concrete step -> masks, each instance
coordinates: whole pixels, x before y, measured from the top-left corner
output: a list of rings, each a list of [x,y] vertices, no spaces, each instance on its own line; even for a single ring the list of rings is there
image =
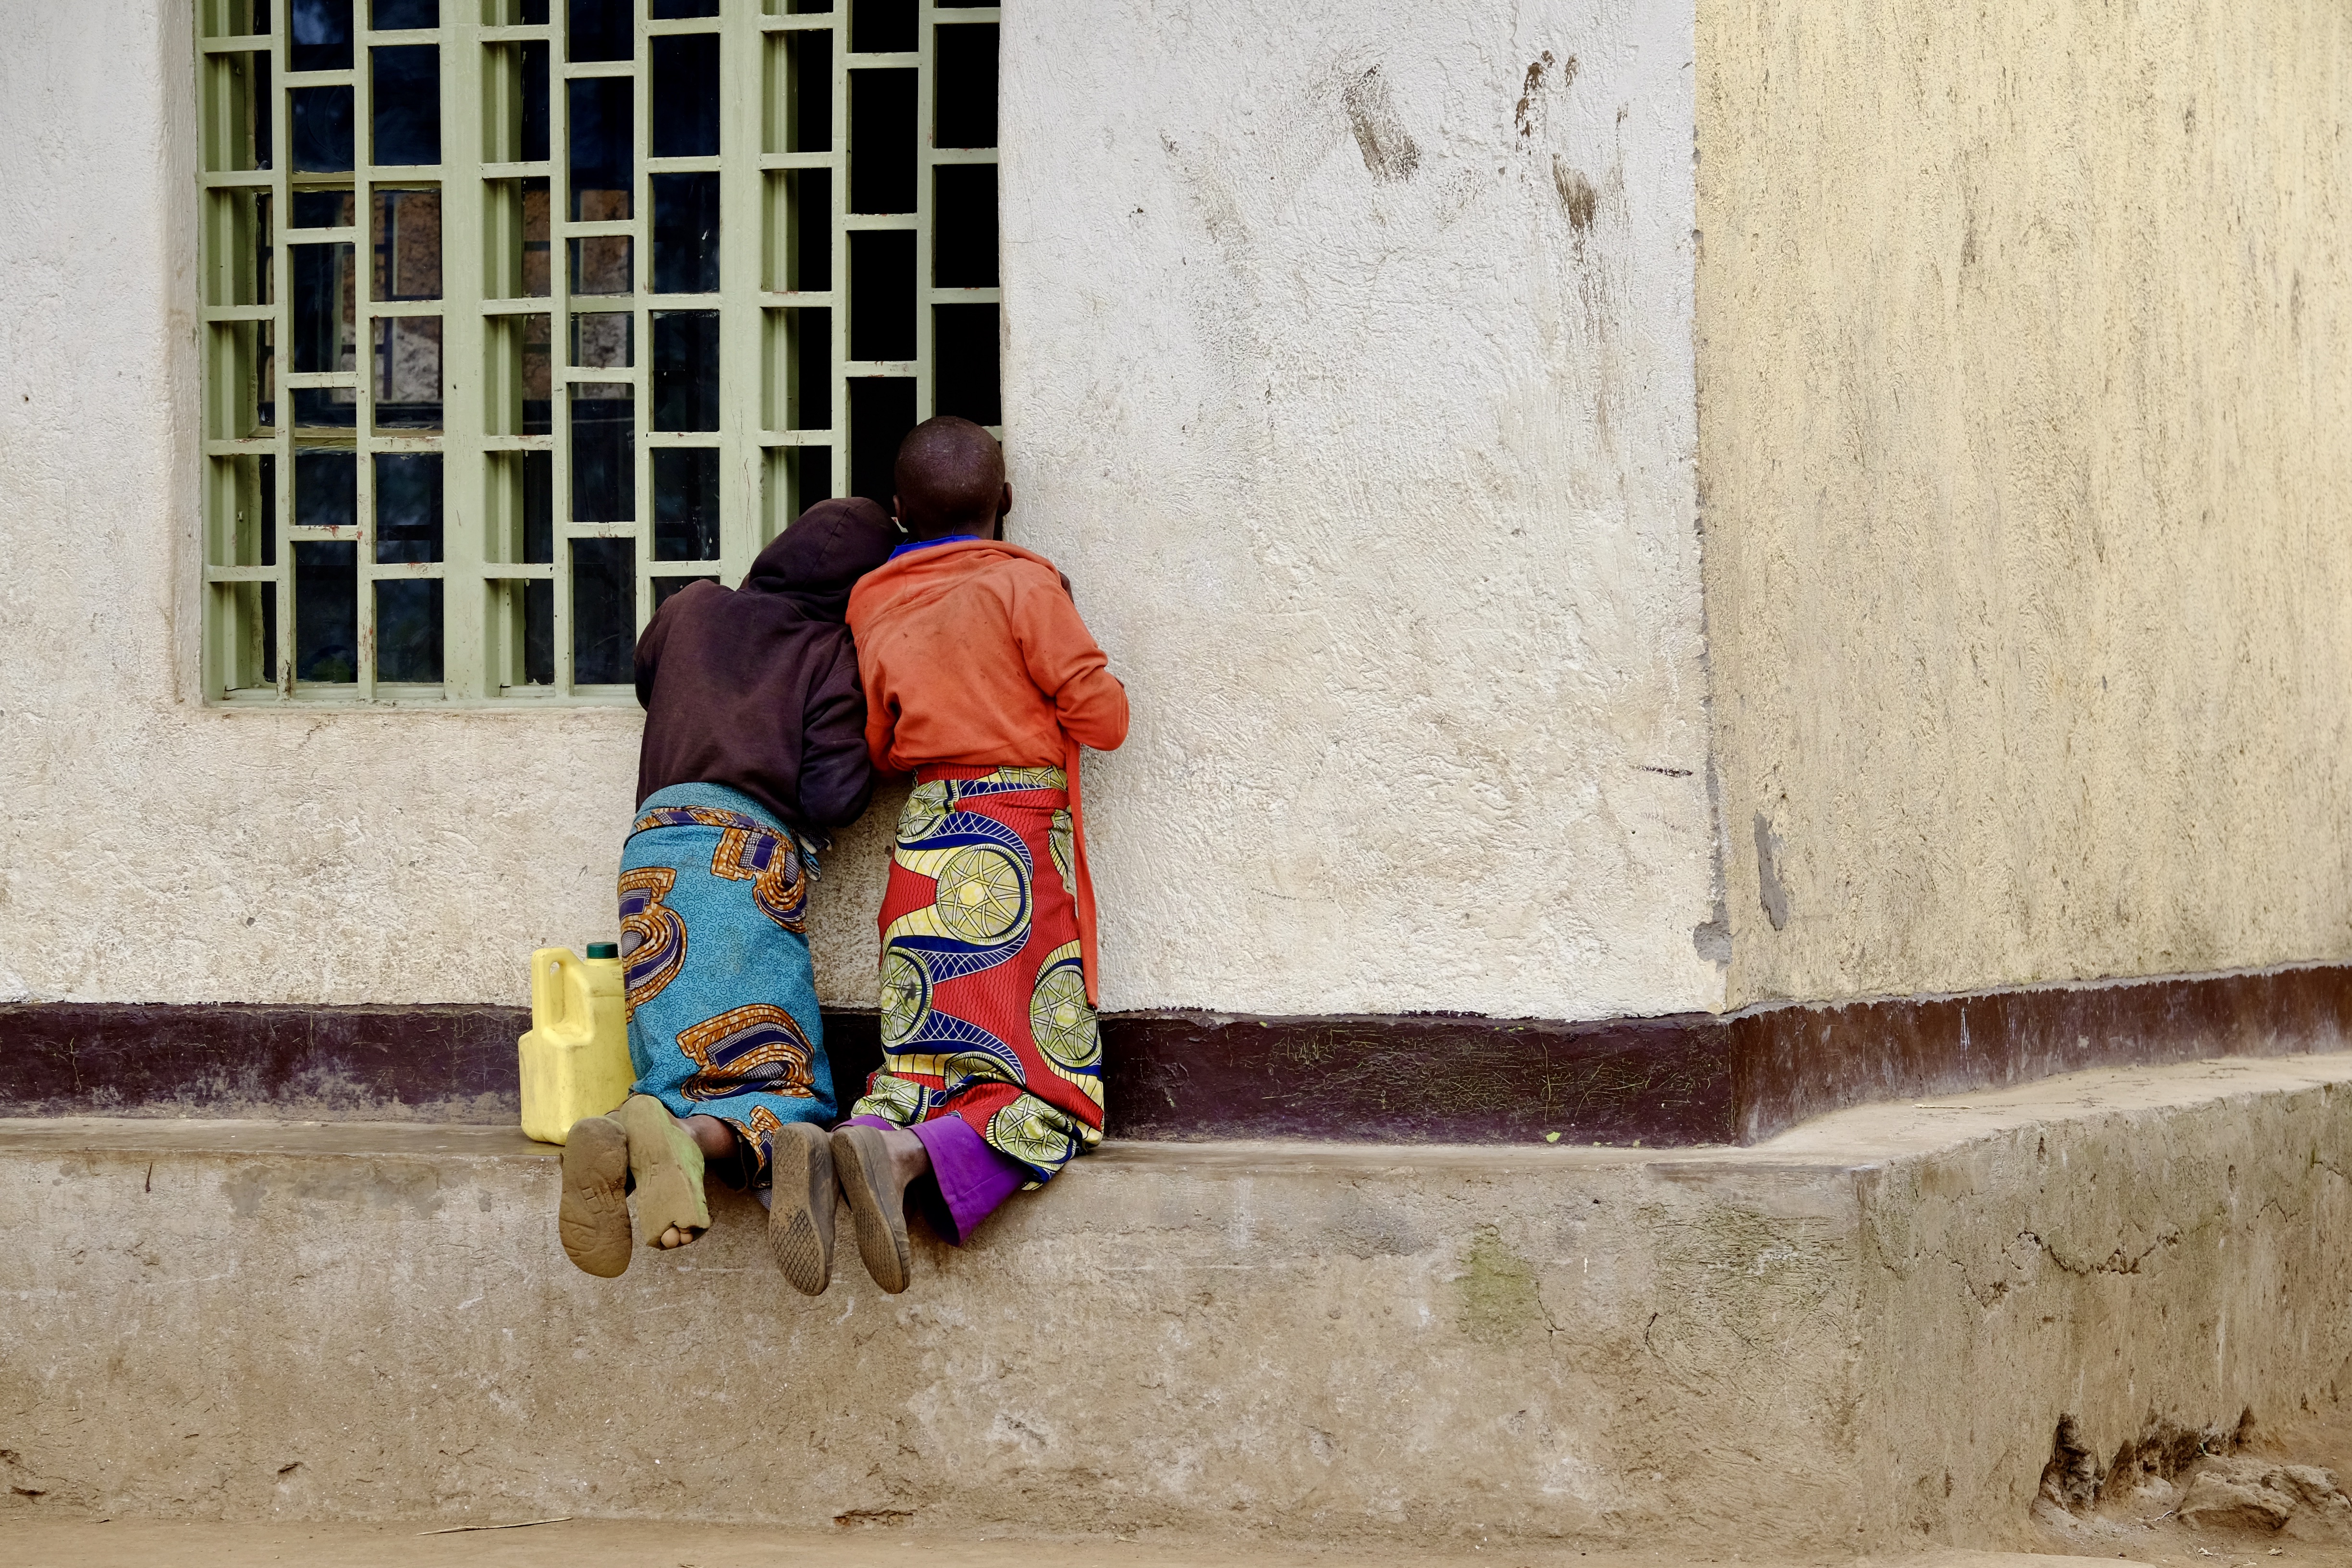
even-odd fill
[[[226,1520],[592,1517],[1276,1539],[1467,1549],[1493,1540],[1766,1555],[2032,1543],[2030,1510],[2062,1416],[2101,1456],[2162,1419],[2190,1427],[2277,1424],[2329,1390],[2352,1352],[2352,1129],[2344,1114],[2352,1056],[2086,1072],[2000,1093],[1844,1111],[1748,1149],[1392,1148],[1299,1144],[1114,1144],[1006,1208],[966,1250],[920,1242],[915,1289],[885,1298],[846,1253],[826,1296],[792,1294],[765,1257],[756,1205],[721,1194],[711,1236],[604,1282],[572,1270],[554,1243],[555,1153],[496,1127],[86,1120],[0,1121],[0,1394],[7,1488],[35,1506]]]

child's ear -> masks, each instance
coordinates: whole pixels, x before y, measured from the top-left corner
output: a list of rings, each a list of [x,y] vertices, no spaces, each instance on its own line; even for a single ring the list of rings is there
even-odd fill
[[[904,535],[908,531],[902,519],[898,499],[894,492],[892,501],[889,520],[897,531]]]
[[[1013,490],[1009,480],[1003,485],[997,511],[1000,519],[1009,514],[1013,508]]]

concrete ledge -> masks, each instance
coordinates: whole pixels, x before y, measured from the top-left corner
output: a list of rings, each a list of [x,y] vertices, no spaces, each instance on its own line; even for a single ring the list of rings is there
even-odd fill
[[[553,1243],[554,1158],[502,1128],[79,1120],[1,1122],[0,1390],[10,1488],[20,1502],[206,1518],[593,1515],[821,1524],[840,1518],[1024,1529],[1444,1542],[1502,1536],[1711,1548],[1735,1530],[1746,1553],[2028,1542],[2029,1510],[2061,1415],[2104,1454],[2161,1417],[2194,1426],[2277,1423],[2329,1391],[2352,1350],[2349,1056],[2088,1072],[1990,1095],[1841,1112],[1749,1149],[1408,1148],[1285,1144],[1115,1144],[1011,1208],[966,1252],[923,1244],[913,1291],[883,1298],[848,1256],[825,1298],[792,1295],[766,1260],[752,1205],[724,1198],[711,1237],[604,1282],[571,1270]]]

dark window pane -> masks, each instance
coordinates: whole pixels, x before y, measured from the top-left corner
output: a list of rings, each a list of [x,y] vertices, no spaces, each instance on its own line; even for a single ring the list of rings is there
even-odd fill
[[[554,679],[553,641],[553,582],[543,579],[532,579],[523,583],[524,612],[524,684],[551,684]]]
[[[998,286],[997,167],[992,164],[940,165],[936,168],[933,246],[935,285],[943,288],[992,288]]]
[[[548,45],[541,40],[520,45],[520,91],[521,95],[519,158],[524,162],[542,162],[550,158],[550,136]]]
[[[1002,423],[998,313],[996,305],[941,305],[934,308],[934,407],[937,414],[959,416],[983,426]]]
[[[346,244],[299,245],[290,247],[291,317],[291,370],[300,374],[354,369],[353,337],[353,247]]]
[[[784,152],[825,152],[832,147],[833,32],[810,30],[785,34],[790,108]]]
[[[549,0],[520,0],[519,26],[544,26],[550,22]]]
[[[572,478],[572,519],[582,521],[624,521],[635,520],[635,415],[633,388],[624,384],[585,383],[573,388],[571,399]]]
[[[347,173],[353,169],[353,89],[348,86],[297,89],[289,93],[293,167],[300,173]]]
[[[574,221],[601,221],[632,217],[632,81],[625,78],[591,78],[569,81],[572,216]]]
[[[917,131],[915,121],[918,74],[915,70],[860,70],[851,73],[850,136],[850,211],[878,214],[911,213],[916,209]]]
[[[358,674],[356,611],[357,548],[354,543],[339,542],[299,542],[294,544],[295,666],[298,680],[345,683],[356,681]]]
[[[292,391],[293,420],[297,429],[352,428],[356,423],[356,395],[351,388],[299,388]]]
[[[293,227],[351,227],[355,223],[353,193],[349,190],[298,191],[291,195]]]
[[[441,162],[440,54],[436,45],[373,48],[373,162],[377,165],[433,165]]]
[[[850,307],[848,357],[854,360],[911,360],[916,353],[915,280],[915,235],[908,231],[868,231],[850,233]]]
[[[887,509],[891,504],[894,489],[892,472],[898,445],[914,424],[916,383],[910,378],[859,378],[847,382],[851,440],[850,461],[850,493],[870,499]]]
[[[442,322],[438,317],[380,318],[376,323],[376,365],[374,425],[377,429],[439,429],[442,425]]]
[[[772,407],[768,416],[779,429],[824,429],[831,427],[832,354],[830,310],[795,309],[780,312],[777,327],[784,336],[772,373],[783,377],[780,407]]]
[[[550,182],[542,177],[520,181],[520,198],[522,205],[522,247],[521,268],[522,294],[527,297],[545,297],[551,292],[551,268],[550,237]]]
[[[524,316],[521,325],[521,434],[551,434],[551,319],[547,313]]]
[[[653,313],[653,429],[664,431],[716,431],[719,427],[719,313],[716,311],[668,311]]]
[[[630,58],[634,52],[628,0],[568,0],[569,58],[573,62]]]
[[[770,178],[783,181],[782,199],[775,204],[773,220],[780,226],[770,237],[771,287],[801,291],[824,291],[832,288],[831,171],[820,169],[782,171]]]
[[[552,452],[536,451],[523,454],[523,561],[528,563],[546,563],[554,561],[553,542]]]
[[[261,679],[264,684],[275,686],[278,679],[278,594],[275,584],[254,584],[257,591],[263,641]]]
[[[263,321],[259,326],[255,421],[257,427],[274,427],[276,421],[277,371],[275,350],[275,323]]]
[[[719,553],[719,452],[714,448],[656,448],[652,454],[655,511],[654,560],[718,560]]]
[[[277,561],[276,515],[277,511],[276,459],[273,455],[263,455],[258,459],[257,501],[258,505],[257,540],[259,564],[274,565]],[[274,606],[275,593],[268,595]]]
[[[993,147],[997,144],[998,29],[994,25],[940,26],[937,30],[936,69],[935,146],[964,148]]]
[[[372,193],[373,297],[381,300],[438,300],[442,289],[441,199],[439,190],[387,190],[380,188]]]
[[[717,17],[719,14],[719,0],[650,0],[649,16],[652,20],[686,19],[702,17]]]
[[[716,173],[652,174],[650,183],[653,209],[653,290],[657,293],[711,293],[719,289],[719,226],[720,176]]]
[[[633,347],[634,315],[627,312],[586,312],[573,316],[571,363],[579,368],[629,368],[634,364]]]
[[[613,539],[584,539],[572,541],[572,637],[575,682],[583,684],[625,684],[634,679],[635,582],[634,541]]]
[[[380,453],[373,456],[375,540],[375,560],[379,563],[427,563],[443,559],[443,458],[440,453]]]
[[[356,454],[350,451],[305,449],[295,453],[294,524],[304,527],[351,527],[356,525]]]
[[[274,97],[271,90],[271,63],[268,53],[257,52],[247,57],[252,76],[252,89],[247,98],[247,109],[252,145],[252,167],[258,169],[273,168],[274,142]],[[274,594],[264,597],[274,610]]]
[[[290,0],[289,14],[291,26],[289,57],[289,68],[295,71],[349,69],[353,62],[352,39],[352,7],[351,0]]]
[[[851,12],[852,52],[907,52],[918,48],[918,0],[852,0]]]
[[[436,28],[440,26],[440,0],[372,0],[372,26],[378,30]]]
[[[649,111],[651,117],[649,157],[715,156],[720,152],[719,119],[720,40],[715,33],[656,37],[650,41],[652,73]]]
[[[376,584],[376,679],[385,682],[439,684],[443,679],[443,582],[430,579],[379,581]]]
[[[570,240],[572,266],[571,289],[575,295],[625,295],[633,289],[633,240],[626,237],[607,236]]]

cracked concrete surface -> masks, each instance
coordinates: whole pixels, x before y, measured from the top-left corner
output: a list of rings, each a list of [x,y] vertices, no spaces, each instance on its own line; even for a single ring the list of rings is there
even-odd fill
[[[1699,1551],[1735,1538],[1749,1555],[2033,1544],[2031,1506],[2062,1416],[2104,1454],[2163,1420],[2272,1427],[2332,1398],[2351,1350],[2345,1108],[2352,1056],[2086,1073],[2000,1093],[1843,1112],[1746,1150],[1412,1149],[1266,1144],[1115,1145],[1007,1209],[967,1251],[922,1243],[914,1290],[883,1298],[847,1257],[826,1297],[793,1296],[768,1264],[752,1205],[724,1198],[705,1241],[602,1282],[571,1270],[553,1242],[554,1159],[505,1129],[83,1121],[0,1123],[0,1224],[16,1242],[0,1267],[0,1397],[14,1505],[229,1520],[580,1515],[826,1525],[832,1521],[1462,1548],[1484,1539]]]

